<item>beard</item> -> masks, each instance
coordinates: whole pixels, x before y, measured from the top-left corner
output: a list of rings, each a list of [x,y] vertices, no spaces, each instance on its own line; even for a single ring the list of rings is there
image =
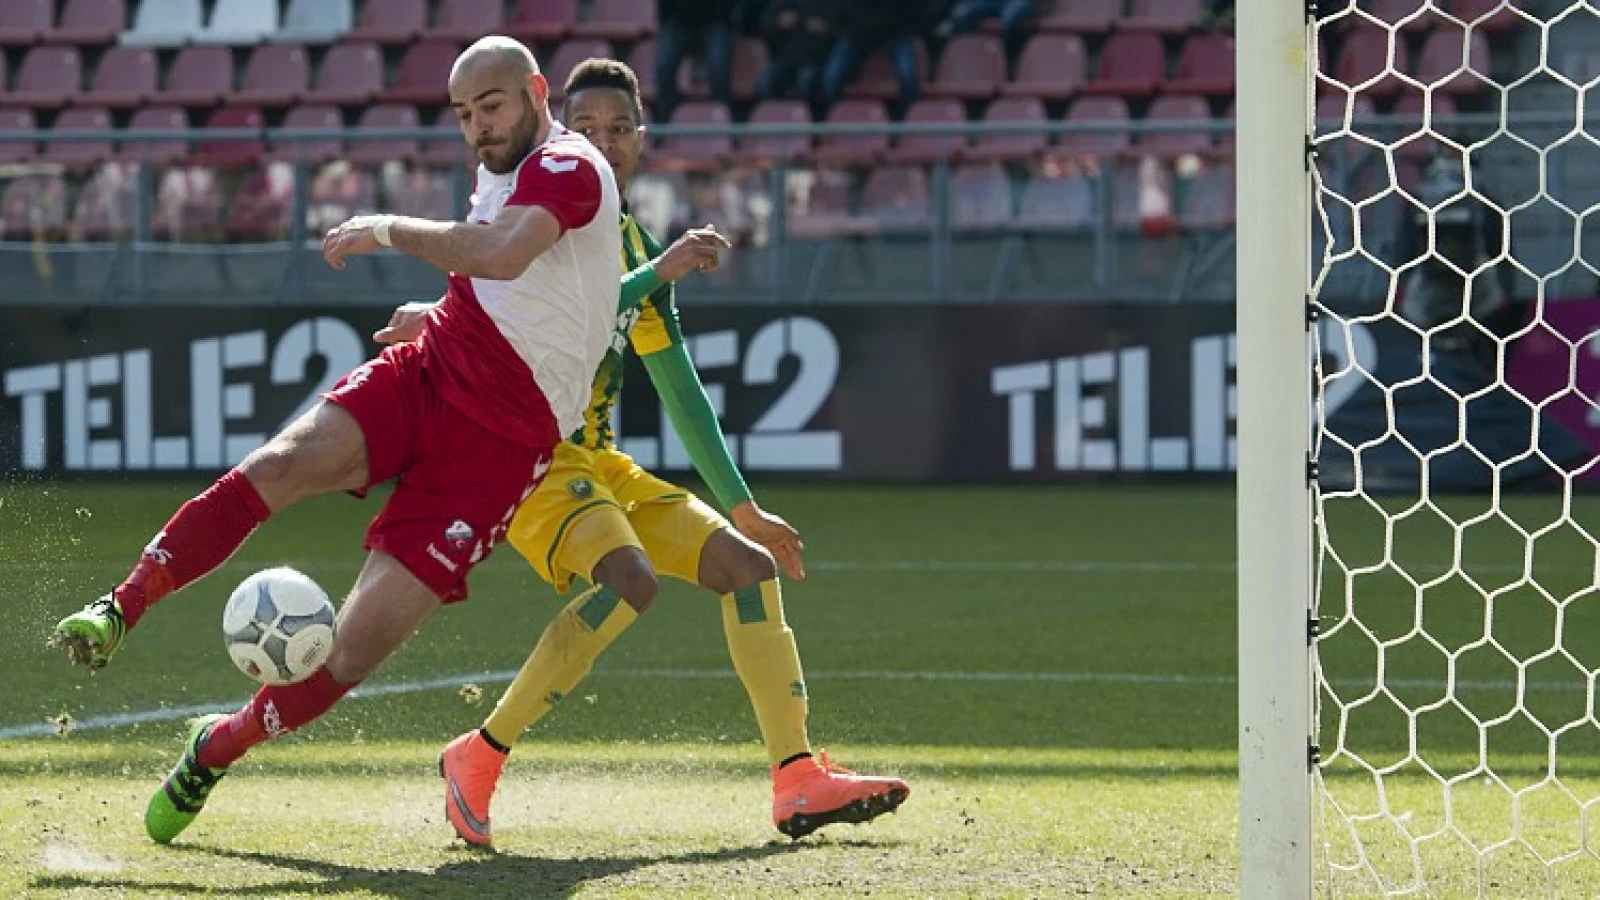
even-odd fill
[[[507,138],[479,144],[477,148],[480,159],[488,170],[495,174],[505,174],[514,170],[532,150],[539,126],[539,120],[531,94],[524,90],[524,112]]]

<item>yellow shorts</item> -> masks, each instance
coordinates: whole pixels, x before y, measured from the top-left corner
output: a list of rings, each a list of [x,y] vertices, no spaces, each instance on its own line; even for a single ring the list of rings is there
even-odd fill
[[[717,511],[687,491],[654,476],[637,465],[630,456],[615,449],[595,450],[564,441],[557,447],[551,467],[540,486],[517,508],[507,539],[542,578],[564,594],[575,575],[588,581],[596,564],[607,554],[622,547],[638,547],[645,553],[658,573],[697,584],[701,551],[712,534],[729,524]]]

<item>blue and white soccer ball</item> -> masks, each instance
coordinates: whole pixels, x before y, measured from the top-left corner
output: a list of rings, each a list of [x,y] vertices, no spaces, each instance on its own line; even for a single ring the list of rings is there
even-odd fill
[[[327,594],[315,581],[293,568],[277,567],[252,574],[233,591],[223,611],[223,631],[228,653],[239,669],[251,678],[268,685],[290,684],[306,679],[325,663],[333,647],[335,612]]]

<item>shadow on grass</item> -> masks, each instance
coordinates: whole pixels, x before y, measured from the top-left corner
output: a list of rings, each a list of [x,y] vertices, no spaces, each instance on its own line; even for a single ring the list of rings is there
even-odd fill
[[[212,856],[294,872],[305,877],[234,886],[178,881],[159,882],[78,875],[53,875],[36,878],[30,886],[39,890],[88,890],[166,896],[217,895],[248,897],[276,897],[288,894],[323,895],[360,894],[402,900],[465,897],[481,898],[570,896],[590,882],[662,864],[685,865],[754,862],[776,856],[803,853],[824,846],[833,851],[843,848],[882,848],[894,842],[833,841],[826,844],[771,842],[763,845],[681,853],[615,857],[543,858],[461,848],[462,858],[430,870],[374,869],[276,853],[243,851],[199,845],[175,846],[170,849],[183,853]]]

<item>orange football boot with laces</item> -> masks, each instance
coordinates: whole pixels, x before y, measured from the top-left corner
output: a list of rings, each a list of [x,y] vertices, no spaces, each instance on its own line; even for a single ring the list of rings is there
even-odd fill
[[[799,839],[824,826],[839,822],[862,823],[896,810],[909,796],[909,788],[902,779],[858,775],[830,761],[824,750],[813,757],[798,759],[781,768],[774,768],[774,821],[779,831],[793,839]]]
[[[489,812],[490,802],[507,757],[486,742],[477,729],[458,737],[446,746],[439,758],[439,770],[446,783],[445,809],[448,820],[462,839],[474,846],[489,847],[493,844]]]

